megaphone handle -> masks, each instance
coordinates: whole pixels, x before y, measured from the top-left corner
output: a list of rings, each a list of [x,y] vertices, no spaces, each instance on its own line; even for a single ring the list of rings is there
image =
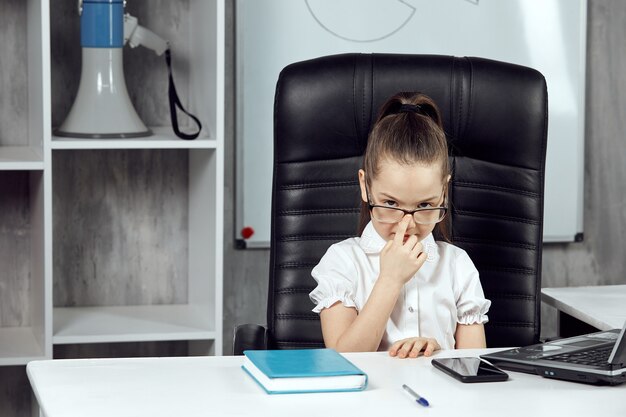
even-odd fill
[[[187,140],[192,140],[197,138],[202,128],[200,120],[195,116],[185,110],[181,103],[177,94],[173,78],[171,64],[171,56],[170,49],[165,50],[165,57],[169,75],[169,86],[168,90],[170,107],[170,113],[173,129],[175,133],[179,138]],[[178,123],[178,118],[176,108],[179,109],[190,117],[197,124],[198,128],[197,132],[190,134],[185,133],[180,131]]]

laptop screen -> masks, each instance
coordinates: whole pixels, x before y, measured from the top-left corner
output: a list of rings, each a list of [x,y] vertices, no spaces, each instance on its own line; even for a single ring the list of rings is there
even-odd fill
[[[626,322],[625,322],[616,343],[608,360],[610,364],[622,364],[626,366],[626,339],[625,335],[626,329]]]

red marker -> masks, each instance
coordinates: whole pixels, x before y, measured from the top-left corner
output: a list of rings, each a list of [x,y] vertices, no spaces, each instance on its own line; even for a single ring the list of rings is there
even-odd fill
[[[244,239],[249,239],[254,233],[254,229],[251,227],[247,226],[243,228],[242,229],[240,233],[243,238]]]

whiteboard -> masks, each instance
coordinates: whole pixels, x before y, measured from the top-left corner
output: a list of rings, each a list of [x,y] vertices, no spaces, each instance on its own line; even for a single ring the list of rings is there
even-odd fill
[[[584,110],[587,0],[236,0],[236,160],[236,237],[241,248],[269,247],[272,167],[273,159],[273,103],[275,86],[280,70],[291,63],[321,56],[349,52],[431,54],[483,57],[532,67],[542,72],[548,83],[549,119],[545,190],[544,242],[567,242],[581,239],[583,228]],[[245,226],[255,231],[250,238],[243,240],[240,233]]]

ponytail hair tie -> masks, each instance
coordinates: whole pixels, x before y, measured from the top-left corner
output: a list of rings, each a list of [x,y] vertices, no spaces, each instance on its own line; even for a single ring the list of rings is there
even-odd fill
[[[401,104],[398,109],[397,113],[408,112],[406,113],[411,112],[421,114],[423,114],[421,105],[417,104]]]

